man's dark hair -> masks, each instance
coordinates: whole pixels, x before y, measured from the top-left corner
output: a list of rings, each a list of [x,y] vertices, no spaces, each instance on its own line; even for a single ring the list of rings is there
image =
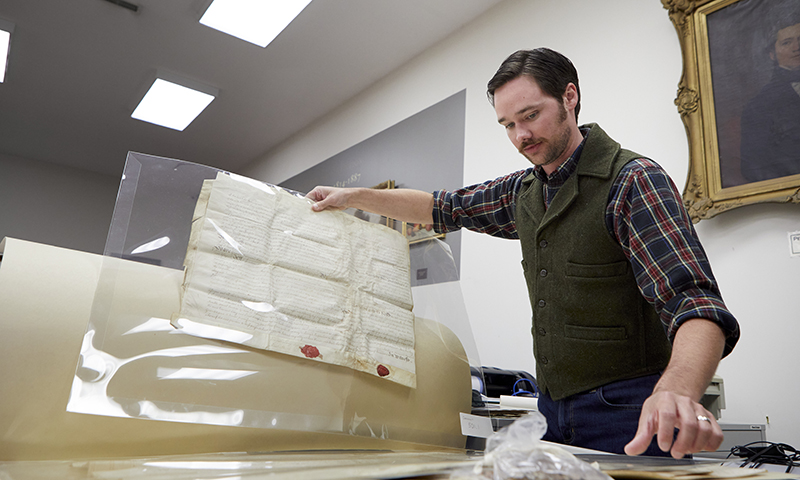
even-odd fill
[[[778,32],[783,29],[800,23],[800,11],[797,4],[791,3],[787,5],[779,5],[785,8],[777,8],[772,11],[769,17],[769,27],[766,29],[764,42],[764,51],[768,54],[774,53],[777,40]]]
[[[576,122],[580,108],[580,91],[577,72],[571,61],[566,57],[559,53],[547,48],[539,48],[532,50],[520,50],[510,55],[503,62],[487,85],[487,95],[491,104],[494,105],[494,95],[496,90],[510,81],[524,75],[532,77],[545,94],[554,98],[563,104],[562,97],[569,83],[573,83],[577,89],[578,101],[574,110]]]

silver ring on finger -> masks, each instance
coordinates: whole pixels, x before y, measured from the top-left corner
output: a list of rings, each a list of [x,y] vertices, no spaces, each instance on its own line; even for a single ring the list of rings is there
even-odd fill
[[[711,423],[711,419],[708,417],[704,415],[698,415],[697,418],[698,421],[703,421]]]

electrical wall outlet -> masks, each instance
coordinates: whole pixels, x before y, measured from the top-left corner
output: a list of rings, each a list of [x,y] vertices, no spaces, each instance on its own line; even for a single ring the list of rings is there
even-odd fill
[[[789,239],[790,251],[790,256],[794,257],[796,256],[800,256],[800,231],[796,232],[790,232],[788,235]]]

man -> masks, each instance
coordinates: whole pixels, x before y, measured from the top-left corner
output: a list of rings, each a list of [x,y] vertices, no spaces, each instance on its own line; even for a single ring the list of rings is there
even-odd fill
[[[539,408],[548,421],[547,440],[617,453],[682,456],[703,450],[716,450],[723,437],[715,418],[698,403],[723,355],[731,351],[738,338],[738,325],[721,300],[708,263],[674,185],[657,164],[621,148],[596,125],[577,126],[580,98],[576,69],[567,58],[550,49],[516,52],[505,60],[487,86],[498,120],[514,145],[534,167],[453,192],[441,191],[430,193],[405,189],[383,191],[318,187],[308,194],[316,211],[354,207],[415,223],[433,223],[437,232],[466,228],[520,241],[533,316],[534,351],[540,390]]]
[[[795,10],[795,14],[782,17],[775,26],[768,49],[768,55],[774,63],[772,78],[746,106],[742,114],[741,169],[743,176],[750,182],[760,181],[792,175],[800,174],[800,15]]]

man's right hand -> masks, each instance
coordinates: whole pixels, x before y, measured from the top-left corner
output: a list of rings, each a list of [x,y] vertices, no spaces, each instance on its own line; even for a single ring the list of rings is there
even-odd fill
[[[306,198],[314,202],[312,206],[313,211],[334,210],[343,210],[347,208],[354,208],[377,214],[398,220],[412,223],[433,224],[432,212],[434,200],[431,193],[410,189],[373,189],[361,187],[342,188],[323,186],[317,186],[307,194]]]
[[[343,210],[348,208],[347,203],[350,196],[350,189],[322,186],[317,186],[310,192],[305,197],[313,201],[312,209],[315,211],[322,211],[327,209],[336,210]]]

